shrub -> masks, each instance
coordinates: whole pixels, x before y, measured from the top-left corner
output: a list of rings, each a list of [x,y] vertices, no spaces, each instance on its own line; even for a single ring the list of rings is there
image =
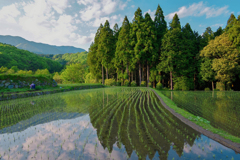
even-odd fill
[[[146,87],[146,82],[144,81],[141,82],[141,87]]]
[[[132,87],[136,87],[137,85],[135,81],[132,81],[131,84]]]
[[[208,88],[203,89],[206,91],[210,91],[210,89]]]
[[[121,86],[121,82],[116,82],[117,87],[118,86]]]
[[[187,90],[194,89],[194,84],[192,79],[190,78],[188,78],[183,76],[181,77],[177,77],[173,80],[174,82],[174,87],[173,85],[174,90],[184,90],[182,91]]]
[[[214,89],[214,91],[221,91],[218,89]]]
[[[159,81],[156,86],[156,89],[161,90],[162,89],[162,85]]]
[[[221,82],[217,82],[216,85],[216,89],[220,89],[218,90],[223,91],[225,90],[225,84]]]
[[[36,85],[35,90],[41,90],[42,89],[41,86],[37,86]]]
[[[151,87],[152,87],[152,83],[148,83],[148,86]]]
[[[115,79],[111,78],[113,79],[105,79],[105,85],[112,86],[115,84]]]
[[[129,86],[130,83],[129,80],[126,79],[124,82],[124,86]]]

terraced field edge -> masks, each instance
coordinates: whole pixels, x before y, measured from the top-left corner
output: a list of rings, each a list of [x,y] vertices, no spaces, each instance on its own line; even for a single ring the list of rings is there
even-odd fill
[[[180,120],[194,129],[205,135],[214,140],[230,148],[239,153],[240,153],[240,138],[232,135],[220,129],[215,128],[212,126],[210,124],[201,122],[194,120],[194,115],[180,108],[172,101],[161,93],[161,91],[155,89],[151,89],[157,96],[161,102],[164,107],[168,110],[175,116],[180,119]]]

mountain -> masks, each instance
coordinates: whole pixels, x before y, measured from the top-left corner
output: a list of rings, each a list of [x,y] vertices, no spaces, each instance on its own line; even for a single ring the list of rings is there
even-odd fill
[[[58,54],[71,53],[84,52],[85,50],[81,48],[78,48],[70,46],[57,46],[40,43],[32,42],[34,41],[29,41],[21,37],[16,36],[12,36],[6,35],[7,36],[1,35],[0,36],[0,42],[3,43],[10,44],[17,47],[17,48],[27,50],[34,53],[41,54]]]

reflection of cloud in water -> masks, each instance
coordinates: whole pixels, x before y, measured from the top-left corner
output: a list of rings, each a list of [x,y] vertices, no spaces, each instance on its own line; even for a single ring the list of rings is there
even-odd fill
[[[53,121],[49,123],[42,124],[32,127],[30,127],[25,130],[21,132],[17,132],[10,134],[0,134],[0,153],[4,159],[8,159],[8,154],[10,157],[10,159],[19,159],[23,160],[40,159],[47,160],[49,155],[49,159],[78,159],[82,152],[84,156],[79,159],[89,159],[89,160],[97,158],[99,159],[106,159],[111,156],[111,159],[121,160],[126,158],[127,155],[123,144],[121,149],[117,148],[116,142],[113,146],[112,154],[110,155],[107,148],[104,149],[97,137],[97,132],[90,122],[89,114],[75,119]],[[208,138],[209,137],[201,136],[202,142],[200,138],[196,140],[196,144],[192,148],[190,152],[190,147],[187,143],[183,150],[187,157],[195,158],[199,155],[207,159],[218,151],[222,150],[224,154],[233,155],[233,151]],[[168,153],[173,154],[169,158],[173,156],[178,159],[182,159],[184,156],[180,158],[178,156],[173,149]],[[138,159],[134,150],[130,159]],[[95,145],[97,142],[97,157],[95,151]],[[8,153],[8,145],[12,149]],[[87,142],[86,145],[83,152],[83,145]],[[154,158],[158,158],[158,154],[155,154]],[[14,143],[14,136],[17,139]],[[210,152],[213,154],[210,155],[206,152]],[[89,137],[87,141],[87,136],[91,133]],[[209,143],[211,143],[211,147],[209,147]],[[204,151],[202,151],[202,147],[204,147]],[[4,151],[6,153],[4,156]],[[197,146],[200,145],[200,148]],[[81,132],[81,136],[79,136]]]

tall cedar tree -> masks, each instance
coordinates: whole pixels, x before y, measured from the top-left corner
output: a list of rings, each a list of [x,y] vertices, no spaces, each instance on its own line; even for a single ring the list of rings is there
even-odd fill
[[[103,71],[104,73],[103,67],[107,68],[106,69],[106,79],[108,79],[108,67],[109,67],[112,60],[114,56],[115,45],[113,33],[112,29],[110,27],[108,20],[106,20],[106,21],[103,28],[102,27],[100,37],[98,45],[98,50],[99,60],[101,60],[102,67],[102,71],[103,79],[102,81],[104,85],[104,78]]]
[[[230,27],[227,33],[229,37],[229,39],[238,50],[240,53],[240,22],[237,21],[231,28]]]
[[[94,41],[91,45],[89,49],[89,52],[87,58],[87,62],[90,67],[90,72],[97,78],[101,77],[101,75],[99,75],[99,74],[101,70],[101,62],[98,57],[97,53],[99,40],[100,36],[101,30],[103,27],[103,26],[101,23],[100,26],[97,31],[95,35]]]
[[[227,84],[231,84],[235,79],[234,75],[239,72],[240,67],[239,62],[239,54],[238,50],[234,47],[232,43],[229,39],[227,34],[225,33],[220,36],[216,37],[214,40],[210,41],[208,45],[201,51],[201,56],[206,57],[210,57],[208,58],[213,59],[212,62],[212,66],[213,70],[217,73],[215,77],[218,80],[223,83],[227,82]]]
[[[236,22],[237,20],[233,13],[232,13],[229,18],[227,22],[227,25],[225,29],[224,30],[224,31],[228,31]]]
[[[127,70],[128,68],[128,67],[131,62],[131,57],[132,59],[130,52],[131,48],[130,41],[130,25],[127,17],[126,15],[123,21],[121,29],[119,33],[118,40],[116,44],[115,61],[115,66],[117,69],[118,71],[119,69],[123,70],[124,66],[127,66]],[[127,71],[128,73],[128,70]]]
[[[158,56],[157,52],[158,47],[157,42],[156,29],[154,23],[149,14],[150,13],[146,13],[145,16],[143,25],[144,39],[144,47],[143,51],[144,51],[143,59],[147,61],[147,86],[148,88],[149,78],[149,66],[154,62],[156,62],[159,57]]]
[[[200,72],[203,79],[207,79],[205,78],[208,77],[208,81],[212,81],[212,90],[214,90],[214,84],[215,78],[214,78],[216,73],[215,72],[209,64],[214,59],[210,59],[210,57],[204,57],[204,59],[201,55],[200,57],[202,58],[198,59],[202,62]],[[207,46],[210,41],[214,39],[214,33],[211,28],[212,27],[207,27],[204,33],[203,33],[200,45],[201,46],[201,50],[206,46]],[[208,72],[203,72],[204,70],[208,70]],[[214,75],[213,77],[211,76]],[[208,67],[210,68],[207,68]]]
[[[181,53],[182,47],[181,49],[182,43],[182,36],[180,22],[178,17],[177,14],[175,14],[171,23],[170,24],[170,28],[164,36],[162,40],[162,50],[160,58],[160,62],[161,61],[158,66],[159,70],[161,70],[165,72],[170,72],[170,80],[171,90],[173,90],[173,77],[172,75],[173,71],[176,71],[176,67],[178,62],[177,60],[179,57],[179,53]]]
[[[161,55],[161,49],[162,43],[162,39],[167,30],[167,23],[166,23],[164,15],[161,7],[160,6],[159,4],[155,13],[154,23],[156,28],[157,37],[158,49],[158,57],[162,56]],[[158,60],[154,63],[155,62],[151,63],[156,66],[157,66],[157,65],[160,61],[159,62],[159,57]],[[161,77],[161,70],[159,70],[158,80],[159,79],[160,81]],[[154,72],[150,72],[154,74],[156,73]],[[155,83],[155,79],[153,82]],[[154,75],[153,76],[154,78]]]
[[[197,70],[197,68],[195,58],[196,57],[198,52],[196,44],[196,38],[194,33],[189,23],[187,23],[182,29],[183,37],[182,42],[183,40],[183,49],[179,58],[180,62],[178,67],[177,67],[179,72],[179,76],[183,76],[188,78],[188,80],[190,80],[188,84],[193,84],[194,82],[194,90],[195,88],[195,78]],[[190,86],[189,86],[190,88],[192,87]]]
[[[224,31],[223,31],[222,27],[219,27],[215,33],[214,31],[214,38],[221,35],[221,33],[222,35]]]
[[[132,23],[131,38],[131,45],[134,46],[134,55],[133,60],[132,60],[134,64],[138,63],[139,65],[139,85],[141,85],[141,65],[143,60],[142,56],[143,58],[144,50],[143,52],[144,46],[144,33],[142,32],[143,24],[144,18],[143,20],[142,12],[140,8],[138,8],[134,15],[133,24]]]

